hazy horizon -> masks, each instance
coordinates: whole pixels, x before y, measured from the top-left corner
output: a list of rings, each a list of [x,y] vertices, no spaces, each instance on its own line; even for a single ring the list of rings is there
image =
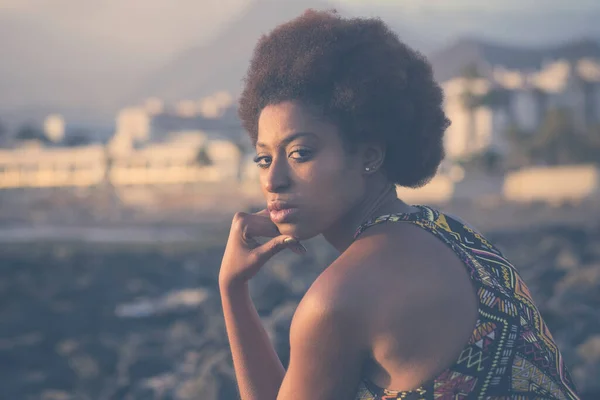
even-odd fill
[[[104,109],[109,116],[118,100],[133,92],[143,79],[164,66],[186,50],[206,43],[223,31],[251,5],[252,0],[132,0],[126,2],[111,0],[101,2],[86,0],[0,0],[0,47],[3,51],[3,61],[0,65],[0,114],[26,108],[64,108],[81,109],[81,113]],[[452,2],[430,2],[426,4],[419,0],[372,1],[348,0],[329,0],[331,4],[353,15],[379,16],[395,28],[417,38],[424,52],[429,52],[463,36],[473,36],[517,45],[543,45],[584,37],[600,38],[600,4],[593,0],[578,0],[576,10],[559,0],[545,1],[542,11],[534,0],[490,1],[483,3],[472,0],[456,0]]]

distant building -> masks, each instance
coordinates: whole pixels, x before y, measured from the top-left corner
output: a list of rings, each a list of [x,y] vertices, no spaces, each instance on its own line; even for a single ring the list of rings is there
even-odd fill
[[[250,142],[242,127],[233,104],[233,99],[227,92],[219,92],[198,101],[183,101],[170,106],[155,98],[147,99],[142,105],[123,109],[117,114],[113,133],[108,139],[101,142],[90,137],[88,127],[67,124],[61,115],[49,115],[41,124],[34,122],[21,126],[10,149],[0,150],[0,189],[24,187],[51,187],[96,186],[108,181],[115,186],[211,183],[238,181],[254,177],[245,170]]]
[[[445,110],[452,123],[446,135],[446,148],[449,159],[459,159],[481,151],[494,150],[504,154],[510,150],[507,133],[511,127],[524,132],[535,132],[543,121],[547,111],[554,108],[567,108],[571,110],[576,124],[583,129],[600,124],[600,44],[586,42],[542,51],[514,49],[472,41],[467,41],[444,51],[432,60],[445,94]],[[469,92],[472,97],[480,98],[480,104],[471,107],[464,101]],[[470,66],[476,68],[478,75],[466,77],[465,69]]]
[[[146,100],[143,107],[150,115],[156,115],[161,113],[164,112],[164,103],[161,99],[153,97]]]
[[[173,182],[218,181],[241,178],[244,159],[244,150],[249,147],[243,140],[247,140],[235,111],[231,106],[224,108],[231,100],[221,94],[211,99],[212,109],[205,103],[203,112],[199,103],[188,101],[180,102],[171,107],[164,106],[158,99],[150,99],[141,107],[133,107],[121,110],[117,116],[116,131],[108,145],[108,151],[112,158],[112,180],[120,184],[161,183]]]
[[[61,142],[65,136],[65,123],[64,118],[60,115],[54,114],[47,117],[44,122],[44,132],[47,138],[51,141],[55,143]]]
[[[537,89],[528,87],[512,90],[508,106],[509,110],[508,114],[512,117],[508,122],[519,128],[521,130],[527,132],[533,132],[537,129],[544,118],[546,107],[545,95]],[[500,128],[508,128],[508,126],[504,126]]]

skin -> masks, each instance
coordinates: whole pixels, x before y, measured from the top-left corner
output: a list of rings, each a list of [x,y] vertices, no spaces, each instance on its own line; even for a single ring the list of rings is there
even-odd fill
[[[395,192],[380,169],[386,149],[375,143],[362,144],[349,153],[335,125],[300,103],[291,101],[268,106],[260,114],[257,147],[257,161],[261,169],[260,180],[267,204],[277,200],[292,202],[299,210],[290,220],[275,224],[266,210],[251,215],[239,213],[234,217],[219,277],[226,326],[242,400],[306,398],[317,400],[354,398],[360,379],[368,379],[379,386],[394,390],[411,390],[432,379],[455,361],[473,331],[477,315],[477,301],[464,265],[444,244],[427,232],[410,224],[391,223],[374,226],[353,241],[354,230],[369,217],[390,213],[416,212],[414,208],[397,199]],[[248,282],[273,255],[286,248],[301,254],[305,251],[299,241],[321,234],[342,253],[315,281],[298,306],[290,328],[290,363],[286,372],[275,353],[248,293]],[[271,238],[264,245],[255,241],[257,237]]]

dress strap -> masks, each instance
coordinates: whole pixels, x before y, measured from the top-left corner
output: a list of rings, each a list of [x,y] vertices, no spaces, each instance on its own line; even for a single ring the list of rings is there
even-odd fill
[[[423,205],[414,205],[414,207],[418,208],[418,211],[413,213],[395,213],[382,215],[369,219],[358,227],[353,237],[355,239],[367,229],[372,226],[387,222],[404,222],[427,221],[435,221],[439,212],[439,211]]]

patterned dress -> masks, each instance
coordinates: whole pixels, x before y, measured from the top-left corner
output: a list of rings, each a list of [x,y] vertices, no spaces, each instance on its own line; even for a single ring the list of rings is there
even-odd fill
[[[478,319],[468,343],[454,364],[434,379],[416,390],[400,392],[383,389],[366,380],[362,382],[355,400],[406,399],[447,400],[470,399],[501,399],[512,400],[553,399],[568,400],[578,399],[572,380],[564,364],[561,354],[531,297],[530,292],[516,270],[497,248],[490,243],[479,233],[458,220],[429,207],[417,206],[421,212],[409,214],[394,214],[380,216],[361,225],[355,234],[355,238],[371,226],[386,222],[408,222],[423,228],[445,243],[465,264],[478,295]]]

